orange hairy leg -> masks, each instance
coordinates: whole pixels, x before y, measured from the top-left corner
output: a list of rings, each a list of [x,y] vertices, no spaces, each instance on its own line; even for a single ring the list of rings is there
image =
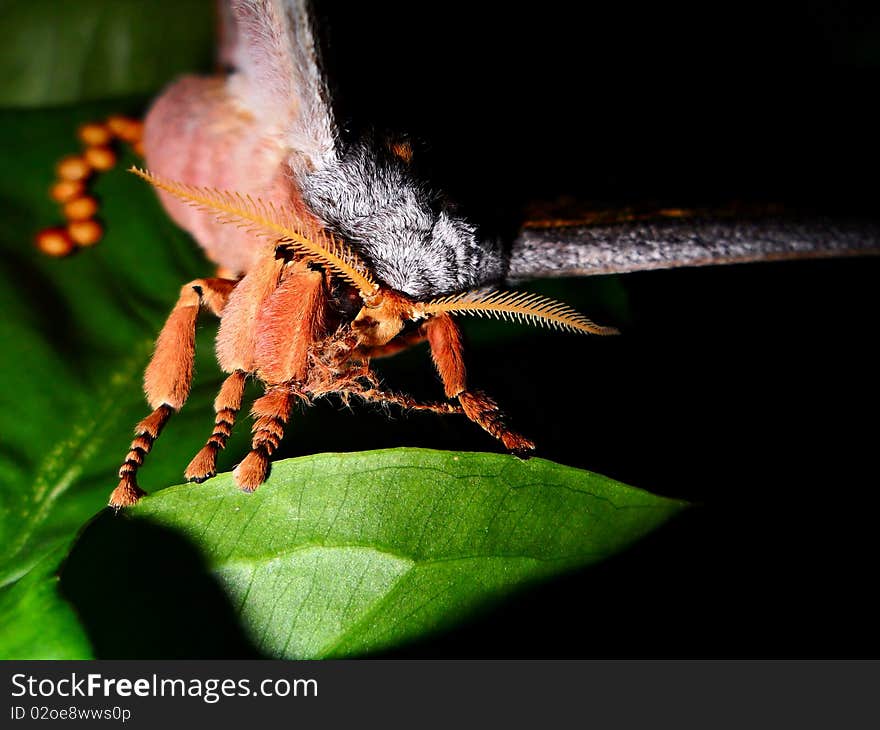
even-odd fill
[[[298,261],[284,265],[278,286],[266,300],[264,305],[257,313],[252,327],[255,334],[255,362],[257,374],[265,383],[278,384],[290,381],[301,383],[308,376],[308,358],[309,348],[326,334],[325,315],[327,306],[326,279],[322,272],[310,269],[304,262]]]
[[[459,406],[449,402],[422,402],[404,394],[394,393],[374,388],[370,388],[361,391],[357,391],[356,395],[366,401],[396,405],[406,410],[426,411],[442,415],[463,413],[463,409]]]
[[[148,416],[137,424],[135,428],[135,437],[130,446],[124,461],[119,471],[120,482],[110,496],[109,505],[116,509],[134,504],[146,493],[136,484],[136,472],[138,467],[142,465],[146,454],[150,452],[153,444],[173,412],[171,407],[163,404],[158,407]]]
[[[225,446],[235,424],[235,417],[241,405],[247,369],[255,369],[262,380],[274,383],[303,379],[306,375],[308,348],[319,334],[323,324],[323,275],[301,263],[285,266],[273,257],[265,256],[261,264],[243,282],[221,328],[224,365],[233,364],[236,368],[223,385],[214,403],[214,430],[205,445],[187,466],[185,476],[189,481],[202,482],[216,474],[217,454]],[[230,331],[229,322],[237,322],[237,329]]]
[[[483,392],[472,392],[466,391],[458,395],[459,402],[466,416],[479,425],[491,435],[502,442],[507,449],[515,454],[525,457],[531,455],[535,448],[534,442],[518,433],[511,431],[506,425],[506,417],[494,400]]]
[[[109,498],[110,507],[119,508],[133,504],[145,493],[137,486],[136,473],[171,414],[182,407],[189,393],[191,383],[194,357],[196,320],[200,309],[203,305],[219,317],[236,282],[223,279],[197,279],[182,287],[178,301],[168,318],[157,340],[153,356],[145,372],[144,387],[147,400],[153,412],[136,426],[134,440],[119,472],[120,482]]]
[[[215,475],[217,454],[224,448],[234,426],[236,414],[240,410],[242,398],[247,376],[243,371],[237,370],[226,378],[214,402],[215,417],[214,428],[206,444],[195,456],[185,470],[186,480],[199,483]]]
[[[153,356],[145,372],[144,387],[148,402],[154,408],[165,403],[178,411],[188,396],[191,383],[194,358],[196,321],[201,306],[205,306],[216,315],[220,315],[236,282],[225,279],[198,279],[183,286],[177,303],[168,318],[157,340]]]
[[[253,373],[256,369],[255,359],[256,331],[254,325],[259,313],[277,288],[284,264],[270,251],[264,251],[256,259],[254,265],[240,281],[230,296],[219,329],[216,344],[216,349],[219,363],[224,373],[239,370]]]
[[[534,450],[535,446],[532,441],[512,431],[506,426],[504,414],[496,403],[484,393],[471,391],[467,388],[461,333],[459,328],[450,315],[443,313],[432,317],[425,326],[433,360],[443,382],[447,398],[457,398],[465,415],[491,435],[502,442],[507,449],[523,456]]]
[[[325,333],[324,316],[327,304],[324,273],[312,270],[302,261],[286,264],[280,272],[278,286],[267,296],[252,325],[255,337],[254,368],[261,380],[271,384],[266,394],[253,403],[252,412],[254,416],[252,450],[234,470],[235,481],[245,491],[253,491],[267,478],[270,458],[280,443],[295,395],[302,392],[302,385],[309,375],[309,350]]]
[[[294,395],[290,387],[285,384],[271,389],[263,396],[254,402],[251,413],[254,418],[252,449],[245,458],[233,471],[236,482],[243,491],[253,492],[265,481],[268,475],[271,455],[277,448],[283,436],[283,429],[289,417]]]

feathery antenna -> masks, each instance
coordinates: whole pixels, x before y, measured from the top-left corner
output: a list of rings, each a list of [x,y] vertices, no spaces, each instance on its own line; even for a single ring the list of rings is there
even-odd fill
[[[565,331],[604,335],[618,334],[617,329],[597,325],[572,308],[565,304],[534,293],[510,291],[503,292],[469,292],[431,301],[424,305],[425,315],[445,313],[494,317],[500,319],[559,329]]]
[[[277,236],[300,252],[318,259],[354,285],[364,296],[372,296],[379,288],[366,267],[353,251],[325,231],[304,229],[295,219],[290,210],[284,207],[277,207],[260,199],[234,192],[190,185],[164,179],[148,171],[132,166],[129,171],[142,178],[154,186],[199,209],[214,213],[220,223],[253,224],[254,232],[267,236]]]

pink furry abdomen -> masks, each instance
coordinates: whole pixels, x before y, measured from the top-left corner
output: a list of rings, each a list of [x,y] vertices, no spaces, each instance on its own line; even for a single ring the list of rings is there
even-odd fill
[[[303,215],[301,198],[287,171],[286,161],[289,153],[275,137],[259,127],[251,115],[234,102],[227,92],[225,79],[187,76],[174,83],[154,102],[145,120],[144,142],[147,168],[161,177],[179,182],[246,194],[290,208]],[[174,221],[190,233],[203,248],[210,259],[234,274],[245,273],[253,265],[255,253],[267,245],[266,240],[234,225],[218,223],[213,214],[194,208],[158,190],[162,204]]]

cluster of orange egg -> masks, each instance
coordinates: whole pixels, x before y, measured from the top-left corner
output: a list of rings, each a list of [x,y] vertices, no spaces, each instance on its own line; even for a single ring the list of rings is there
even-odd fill
[[[50,189],[50,197],[61,205],[66,222],[65,226],[43,229],[36,237],[36,247],[47,255],[58,257],[69,255],[78,247],[86,247],[96,244],[103,234],[103,226],[94,218],[99,208],[95,198],[88,194],[86,184],[93,173],[109,170],[116,164],[116,154],[110,145],[116,139],[131,144],[136,152],[142,155],[142,122],[122,116],[111,116],[105,122],[86,124],[79,128],[78,137],[86,146],[82,154],[68,157],[61,160],[56,167],[57,179]]]

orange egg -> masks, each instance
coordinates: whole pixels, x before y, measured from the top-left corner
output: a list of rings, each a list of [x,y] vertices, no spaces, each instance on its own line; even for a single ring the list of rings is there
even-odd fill
[[[50,197],[58,203],[65,203],[82,195],[85,186],[82,181],[61,180],[54,183],[50,189]]]
[[[84,158],[95,170],[104,171],[111,169],[116,164],[116,155],[111,149],[105,146],[91,146],[86,149],[84,153]]]
[[[61,257],[70,254],[74,249],[74,244],[72,238],[65,229],[59,228],[50,228],[40,231],[37,235],[35,241],[36,247],[42,252],[47,255],[55,257]]]
[[[111,132],[105,125],[97,123],[83,124],[78,131],[78,136],[81,141],[90,146],[102,146],[108,144],[112,138]]]
[[[106,125],[110,132],[115,135],[118,134],[119,130],[123,129],[131,123],[132,119],[121,115],[114,115],[107,118]]]
[[[81,246],[90,246],[98,242],[103,234],[102,226],[97,222],[93,220],[80,220],[69,223],[67,227],[67,231],[71,239],[77,244]]]
[[[121,138],[132,144],[133,144],[143,139],[144,126],[142,121],[138,120],[133,120],[133,121],[126,131],[126,136]]]
[[[64,180],[75,181],[85,180],[91,174],[91,168],[84,158],[77,156],[67,156],[58,163],[56,170],[60,178]]]
[[[114,135],[127,142],[133,143],[139,140],[142,136],[143,124],[139,121],[128,117],[120,116],[113,116],[107,119],[107,126]]]
[[[93,217],[99,208],[96,200],[89,196],[82,196],[69,201],[64,205],[63,210],[65,217],[71,221],[81,221]]]

